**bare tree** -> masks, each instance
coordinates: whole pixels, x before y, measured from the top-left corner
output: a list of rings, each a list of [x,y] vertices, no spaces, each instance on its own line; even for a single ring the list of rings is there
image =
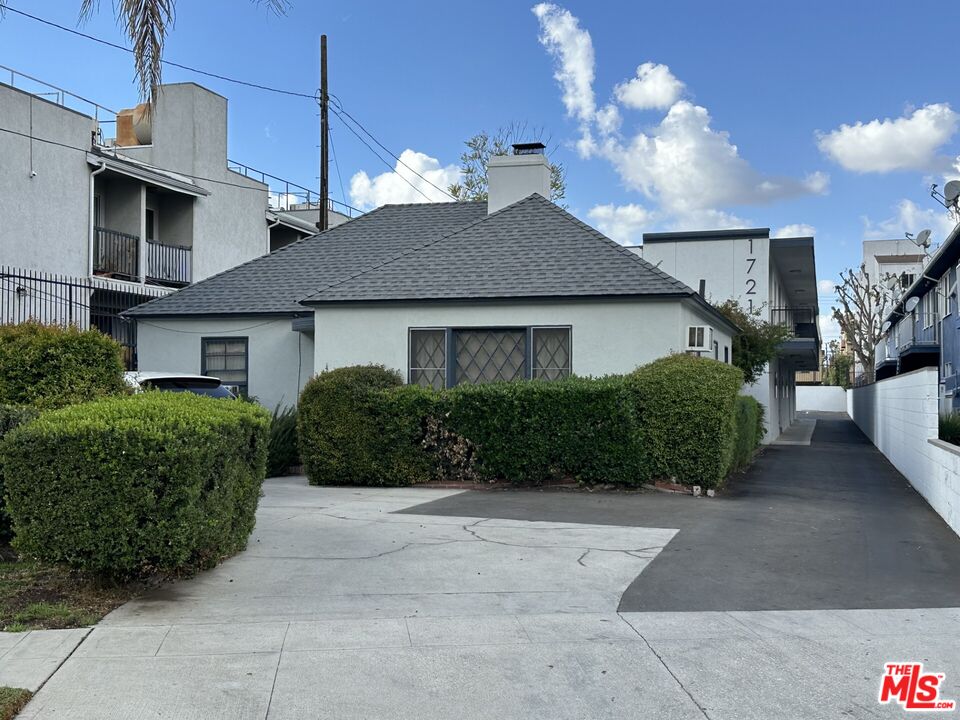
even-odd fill
[[[865,377],[869,383],[874,380],[875,358],[875,348],[882,336],[881,331],[882,324],[890,308],[891,295],[884,283],[889,277],[879,278],[874,282],[866,271],[865,265],[861,265],[859,270],[848,269],[840,274],[841,282],[836,285],[837,298],[840,306],[833,309],[833,315],[857,361],[862,365]]]

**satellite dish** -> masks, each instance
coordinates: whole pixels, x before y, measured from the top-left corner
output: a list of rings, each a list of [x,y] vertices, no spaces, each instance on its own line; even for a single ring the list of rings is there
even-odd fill
[[[931,243],[930,239],[932,234],[931,230],[925,229],[917,233],[916,237],[911,237],[908,233],[907,235],[911,241],[919,247],[925,248],[929,248]]]
[[[891,326],[891,322],[889,321],[885,321],[882,326],[880,330],[881,334],[886,334],[888,330],[889,330]]]
[[[916,309],[920,301],[919,297],[914,296],[907,300],[904,307],[906,312],[911,312]]]
[[[891,290],[895,289],[900,283],[900,277],[896,275],[891,275],[885,280],[885,284],[888,289]]]
[[[953,180],[946,183],[944,187],[944,194],[946,205],[955,205],[960,197],[960,180]]]

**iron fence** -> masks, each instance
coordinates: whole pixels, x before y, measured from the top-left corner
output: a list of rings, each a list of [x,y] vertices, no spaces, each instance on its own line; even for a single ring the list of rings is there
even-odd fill
[[[125,365],[129,369],[136,369],[136,326],[133,320],[121,317],[122,312],[156,297],[168,294],[171,290],[152,286],[138,285],[127,288],[100,278],[80,278],[0,265],[0,324],[17,324],[28,321],[34,321],[49,325],[72,326],[82,329],[96,328],[117,340],[122,347]]]

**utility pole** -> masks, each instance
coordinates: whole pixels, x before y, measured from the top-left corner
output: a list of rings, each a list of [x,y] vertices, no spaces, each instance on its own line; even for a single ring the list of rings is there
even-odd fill
[[[321,127],[320,150],[320,213],[317,225],[321,232],[328,229],[328,206],[329,192],[328,171],[329,167],[328,148],[329,123],[328,108],[329,101],[327,79],[327,36],[323,33],[320,40],[320,121]]]

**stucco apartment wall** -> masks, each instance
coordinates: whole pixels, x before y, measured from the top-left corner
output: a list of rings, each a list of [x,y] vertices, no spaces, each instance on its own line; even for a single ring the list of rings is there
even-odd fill
[[[91,118],[0,83],[0,128],[11,131],[0,134],[0,264],[29,269],[80,276],[88,275],[88,246],[90,169],[83,148],[89,147],[94,124]],[[41,141],[48,140],[68,146],[64,147]]]
[[[960,535],[960,448],[938,440],[938,372],[936,368],[926,368],[848,391],[848,412],[863,432],[956,532]]]
[[[137,344],[139,369],[145,371],[165,371],[201,373],[201,339],[205,337],[246,337],[248,341],[248,392],[268,408],[296,404],[299,393],[305,383],[313,374],[314,341],[310,335],[292,331],[290,317],[244,316],[246,317],[188,319],[176,318],[142,318],[137,321]]]
[[[652,301],[607,301],[554,303],[410,304],[383,306],[320,306],[315,311],[315,367],[317,371],[356,364],[379,363],[398,370],[406,377],[408,373],[408,329],[413,328],[438,327],[483,327],[569,325],[572,329],[572,369],[576,375],[591,376],[630,372],[638,366],[663,356],[682,351],[686,348],[686,327],[690,324],[711,324],[698,309],[676,300]],[[730,336],[724,331],[714,330],[721,348],[730,343]]]
[[[847,392],[844,388],[837,386],[802,385],[797,387],[797,399],[796,410],[801,411],[814,411],[847,413]]]

